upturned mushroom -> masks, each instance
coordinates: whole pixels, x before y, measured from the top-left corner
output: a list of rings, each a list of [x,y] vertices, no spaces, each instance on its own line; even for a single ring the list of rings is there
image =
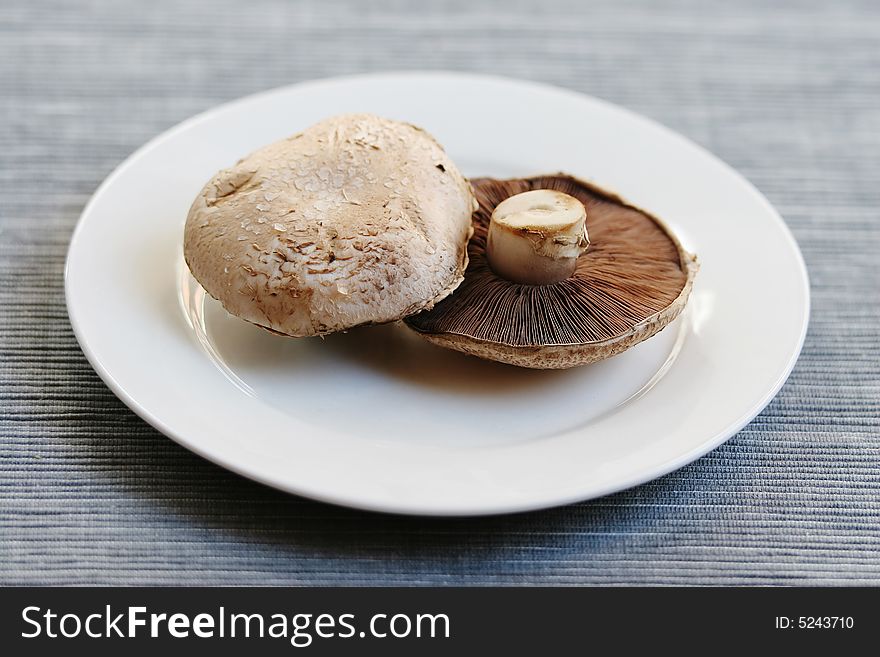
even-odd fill
[[[468,246],[470,263],[460,288],[432,309],[406,319],[407,325],[435,344],[487,359],[530,368],[561,369],[589,363],[613,356],[654,335],[678,316],[687,302],[698,267],[696,257],[685,250],[672,232],[659,219],[595,185],[563,174],[500,181],[487,178],[471,180],[479,205],[474,217],[474,235]]]
[[[468,260],[466,245],[471,232],[471,215],[477,205],[471,188],[441,147],[428,133],[414,126],[364,113],[329,118],[291,137],[262,148],[214,176],[201,191],[189,211],[184,234],[184,257],[195,279],[232,314],[274,332],[292,336],[322,335],[362,325],[391,322],[433,306],[460,285]]]

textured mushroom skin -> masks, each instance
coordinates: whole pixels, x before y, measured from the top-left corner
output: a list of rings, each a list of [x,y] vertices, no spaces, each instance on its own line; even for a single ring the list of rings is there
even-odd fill
[[[184,256],[197,281],[232,314],[273,331],[290,336],[321,335],[365,324],[390,322],[432,306],[452,292],[462,280],[468,260],[466,245],[472,231],[471,215],[476,206],[473,190],[432,136],[414,126],[366,114],[335,116],[287,139],[266,146],[212,177],[192,204],[184,231]]]
[[[492,274],[487,274],[482,236],[485,231],[486,218],[492,211],[492,189],[498,186],[509,187],[511,195],[530,188],[554,188],[580,197],[585,201],[595,198],[603,204],[617,206],[630,216],[639,215],[666,244],[677,283],[675,289],[657,309],[601,338],[526,344],[520,344],[476,336],[470,329],[461,331],[431,330],[441,312],[448,312],[441,306],[452,307],[473,293],[474,288],[462,292],[474,279],[468,278],[457,296],[452,297],[434,311],[408,318],[406,323],[431,343],[486,359],[523,367],[539,369],[562,369],[592,363],[618,354],[659,332],[679,315],[687,303],[699,265],[696,256],[687,252],[672,232],[659,219],[625,201],[615,194],[592,184],[564,174],[556,174],[509,181],[497,181],[490,179],[473,179],[473,183],[481,206],[474,219],[477,226],[477,235],[470,245],[472,270],[466,276],[480,276],[487,284],[486,293],[497,293],[499,287],[516,298],[530,294],[528,287],[509,282],[492,281]],[[555,295],[572,293],[573,287],[566,282],[555,285]],[[615,268],[626,261],[622,253],[612,253],[609,258]],[[592,266],[589,250],[579,261],[578,269]],[[546,324],[548,317],[541,315],[532,319],[545,322],[547,331],[559,328]],[[488,298],[480,293],[475,299],[482,301]],[[528,318],[519,318],[527,323],[523,328],[530,329]],[[590,212],[588,208],[587,227],[590,231]],[[485,316],[475,312],[472,319]],[[482,330],[486,323],[477,321]]]

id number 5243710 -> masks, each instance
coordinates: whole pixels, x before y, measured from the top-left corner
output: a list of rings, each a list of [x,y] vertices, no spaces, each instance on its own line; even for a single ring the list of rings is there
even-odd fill
[[[775,619],[775,625],[776,629],[851,629],[855,626],[853,617],[847,616],[800,616],[796,617],[778,616]]]

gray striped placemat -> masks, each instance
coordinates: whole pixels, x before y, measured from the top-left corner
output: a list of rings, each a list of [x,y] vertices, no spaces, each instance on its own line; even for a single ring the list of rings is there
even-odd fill
[[[33,2],[14,0],[0,4],[0,446],[0,582],[7,584],[851,584],[880,582],[880,175],[880,6],[870,0],[832,2],[611,2],[339,1],[289,2]],[[682,470],[644,486],[597,501],[536,513],[500,518],[448,520],[389,517],[335,508],[278,493],[228,473],[176,446],[134,416],[103,385],[82,356],[66,318],[62,282],[63,261],[71,229],[90,194],[115,165],[149,137],[200,110],[247,93],[310,78],[365,71],[413,68],[471,70],[545,81],[602,97],[655,118],[706,146],[749,177],[781,211],[801,244],[812,278],[814,307],[805,350],[791,378],[766,411],[727,444]]]

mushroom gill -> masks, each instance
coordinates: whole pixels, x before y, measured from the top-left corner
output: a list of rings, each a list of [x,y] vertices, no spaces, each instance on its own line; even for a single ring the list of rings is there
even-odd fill
[[[509,180],[475,179],[471,181],[480,207],[473,216],[474,234],[468,246],[469,264],[461,287],[430,310],[406,319],[407,324],[433,342],[483,357],[529,367],[569,367],[611,356],[654,334],[675,318],[685,304],[697,266],[695,258],[686,252],[668,229],[654,217],[594,185],[563,174]],[[584,203],[590,248],[578,257],[574,273],[564,280],[546,285],[519,284],[495,274],[486,256],[487,234],[493,210],[503,201],[519,193],[546,188],[567,194]]]

